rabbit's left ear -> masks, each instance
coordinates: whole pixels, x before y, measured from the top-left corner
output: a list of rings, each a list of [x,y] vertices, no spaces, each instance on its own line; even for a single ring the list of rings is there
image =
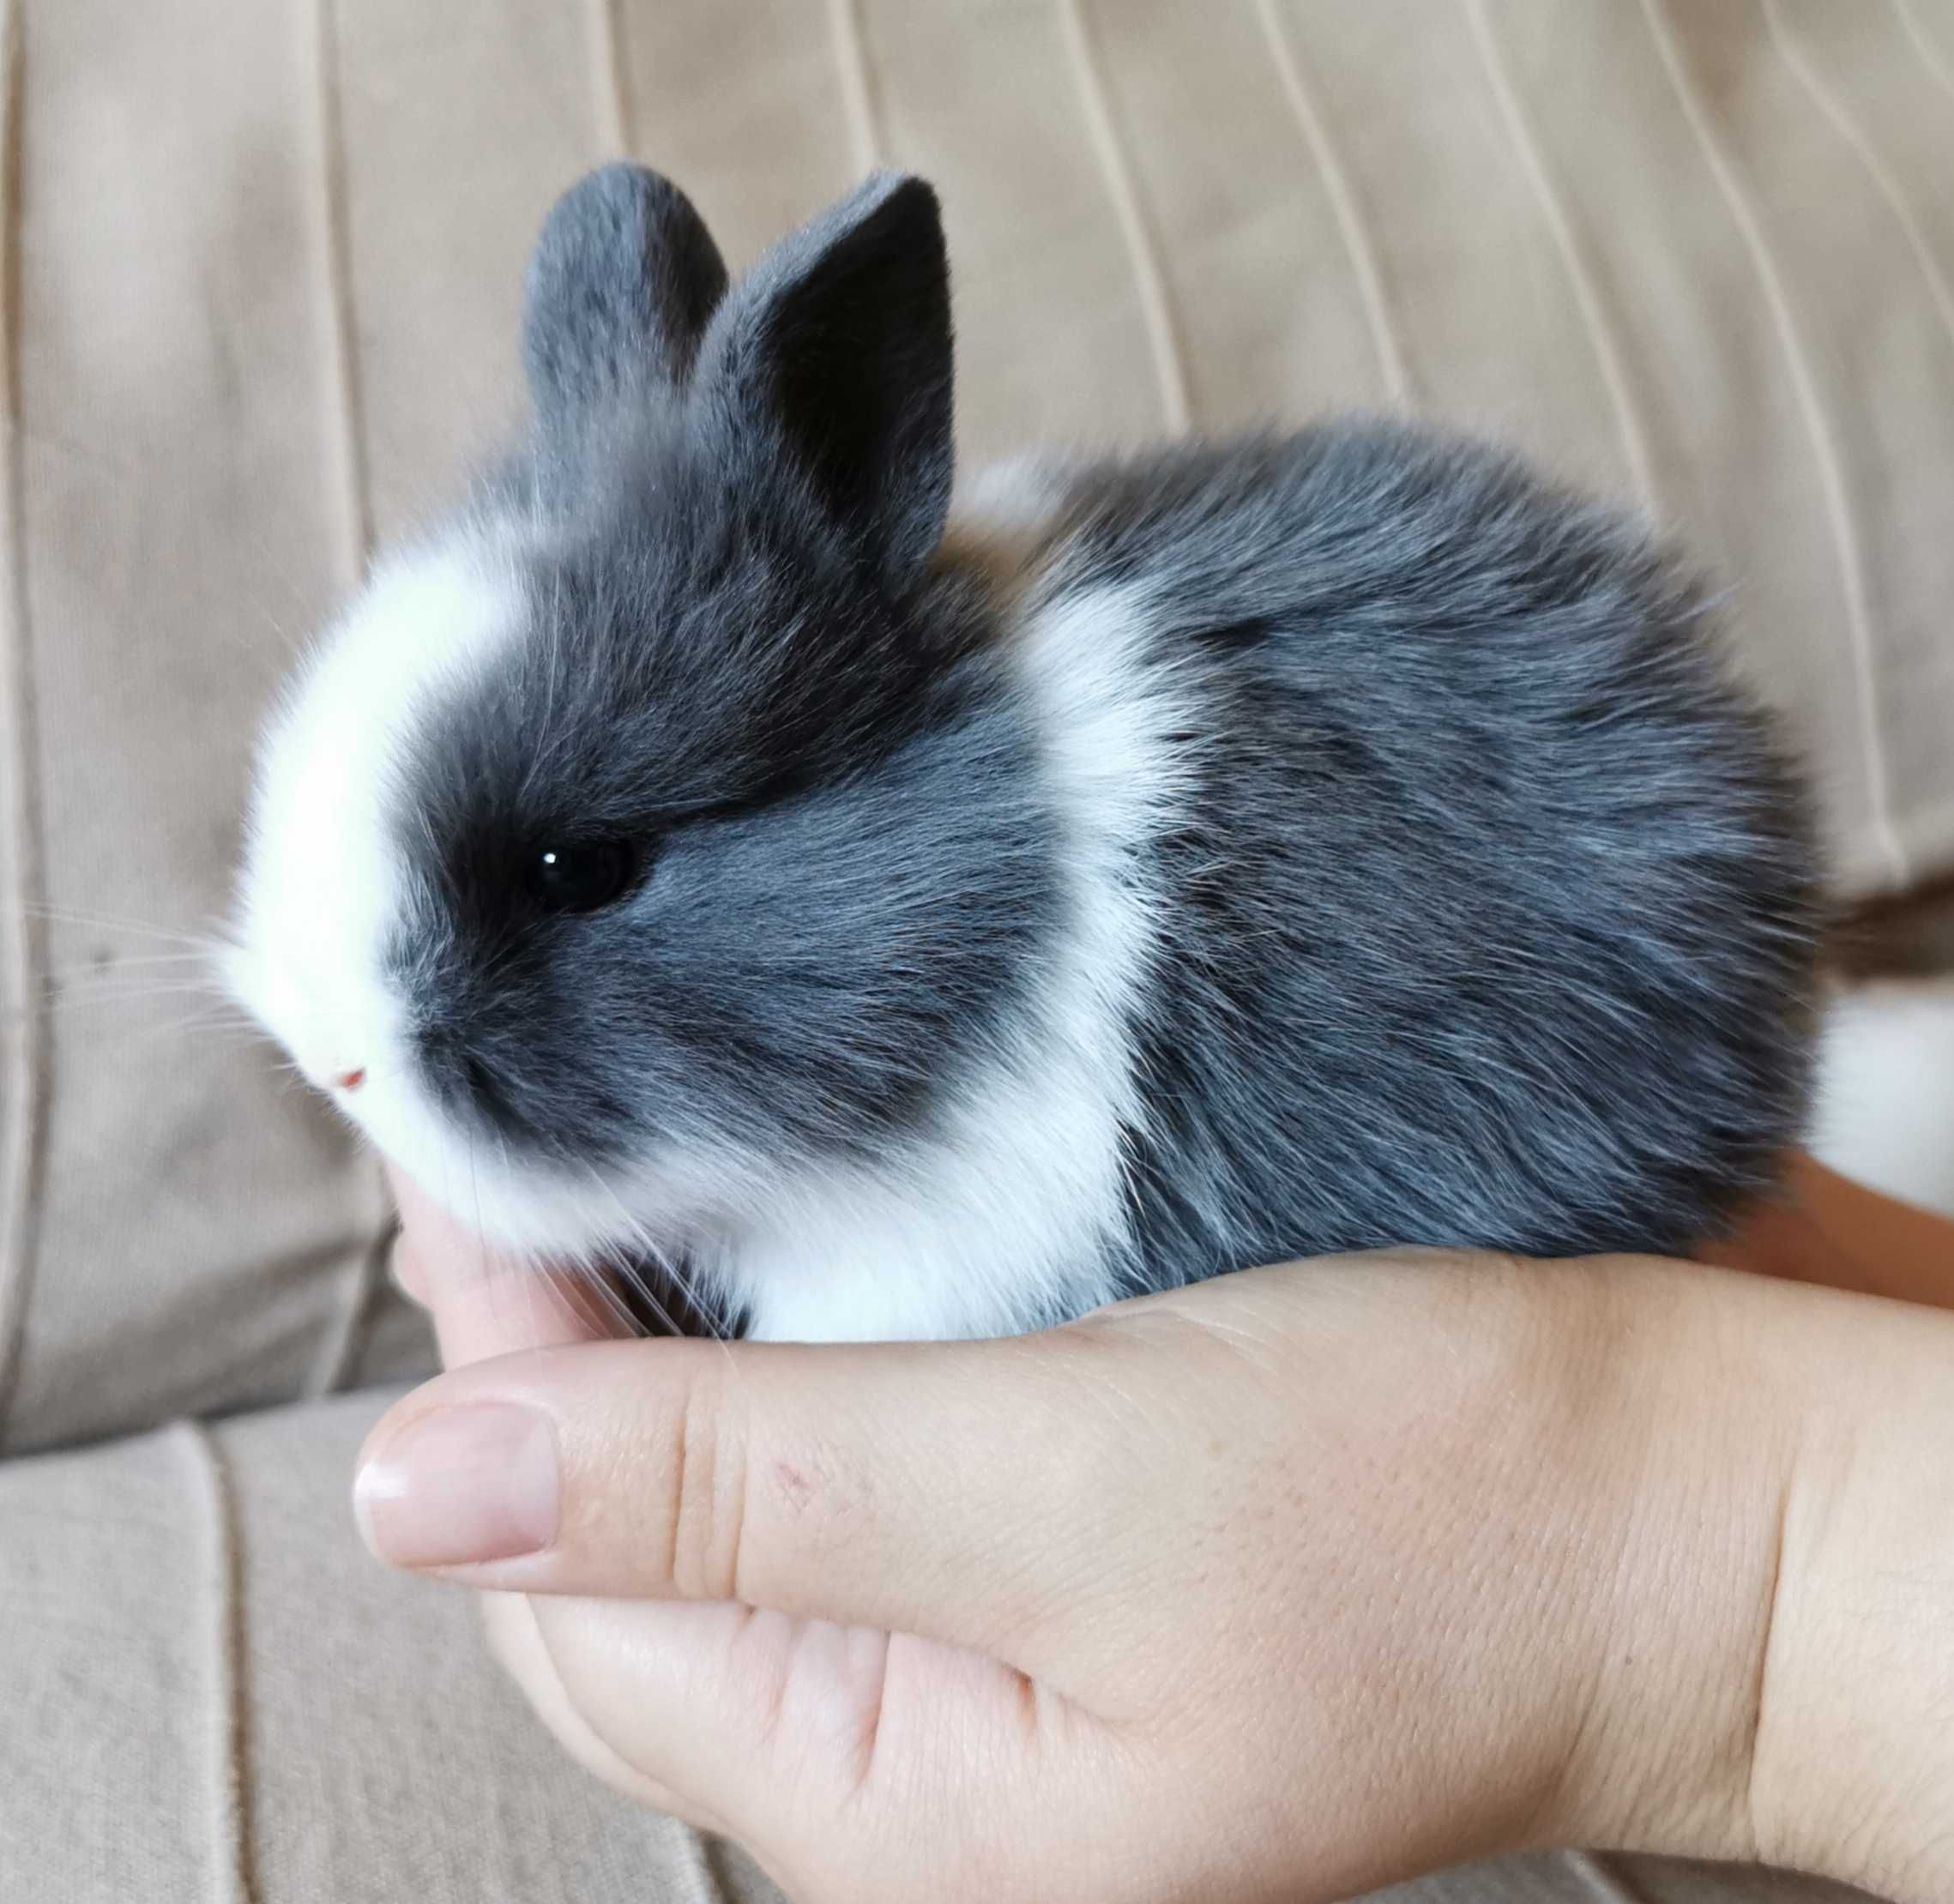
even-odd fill
[[[715,406],[727,429],[759,440],[741,447],[787,456],[801,472],[831,521],[893,589],[904,587],[938,545],[948,513],[953,467],[951,324],[948,266],[937,196],[926,183],[912,176],[872,176],[851,196],[770,248],[715,316],[701,354],[692,394],[700,403]]]
[[[671,182],[642,167],[616,162],[588,175],[559,197],[545,221],[528,265],[524,294],[523,352],[533,401],[545,436],[568,448],[591,421],[639,395],[685,383],[709,319],[727,292],[727,274],[719,251],[694,206]]]

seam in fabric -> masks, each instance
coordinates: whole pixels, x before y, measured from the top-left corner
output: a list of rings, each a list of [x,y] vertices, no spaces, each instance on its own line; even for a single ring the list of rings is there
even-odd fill
[[[1170,434],[1185,434],[1192,421],[1185,357],[1156,244],[1140,202],[1131,168],[1104,87],[1083,0],[1057,0],[1062,33],[1088,126],[1129,258],[1155,368],[1164,423]]]
[[[707,1904],[731,1904],[733,1891],[726,1872],[722,1844],[703,1833],[693,1829],[691,1835],[696,1847],[702,1897]]]
[[[357,585],[370,553],[373,534],[363,385],[359,362],[339,50],[338,0],[315,0],[317,149],[329,324],[329,383],[338,461],[341,582]]]
[[[1910,870],[1892,819],[1887,764],[1878,716],[1873,630],[1862,547],[1837,447],[1785,283],[1760,218],[1712,124],[1660,0],[1640,0],[1643,15],[1674,93],[1745,243],[1782,350],[1815,462],[1838,564],[1854,666],[1855,711],[1862,751],[1869,825],[1894,889],[1906,885]]]
[[[204,1558],[210,1589],[208,1623],[205,1630],[213,1722],[210,1772],[212,1904],[256,1904],[248,1774],[247,1670],[241,1585],[242,1558],[234,1492],[223,1455],[208,1428],[187,1419],[174,1431],[190,1471],[192,1491],[205,1545]]]
[[[1600,288],[1563,197],[1550,176],[1537,132],[1529,118],[1493,27],[1486,0],[1462,0],[1487,80],[1512,143],[1561,256],[1614,417],[1633,488],[1643,509],[1652,519],[1659,514],[1659,500],[1648,442],[1612,325],[1608,322]]]
[[[1389,402],[1402,409],[1416,407],[1415,393],[1374,248],[1360,205],[1331,140],[1288,31],[1282,25],[1275,0],[1257,0],[1257,11],[1281,87],[1316,166],[1335,217],[1372,335]]]
[[[869,63],[858,0],[829,0],[827,12],[853,165],[857,175],[865,175],[884,163],[884,146],[873,75]]]
[[[0,743],[8,764],[3,804],[15,878],[0,930],[6,933],[7,1011],[10,1025],[9,1060],[0,1080],[0,1442],[3,1442],[19,1371],[39,1244],[47,1108],[51,1089],[48,1033],[42,1001],[45,956],[37,699],[26,572],[24,445],[20,396],[20,254],[23,30],[20,0],[0,0],[0,418],[6,438],[0,447],[0,532],[6,542],[7,598],[0,606]]]
[[[608,154],[620,158],[630,154],[634,119],[624,56],[624,28],[618,0],[589,0],[588,35],[594,69],[593,91],[598,144]]]
[[[1584,1851],[1571,1851],[1563,1854],[1565,1867],[1577,1877],[1595,1898],[1606,1904],[1648,1904],[1644,1892],[1627,1878],[1614,1859]]]
[[[356,1257],[350,1273],[342,1280],[336,1314],[326,1329],[303,1392],[308,1400],[317,1400],[339,1392],[353,1383],[365,1337],[365,1329],[383,1283],[397,1229],[383,1179],[380,1192],[390,1212],[379,1233]],[[378,1178],[381,1167],[375,1162],[373,1172]]]
[[[1790,31],[1783,16],[1782,0],[1762,0],[1774,45],[1787,66],[1821,112],[1854,154],[1893,214],[1912,251],[1951,342],[1954,342],[1954,292],[1899,182],[1881,157],[1865,126],[1852,114],[1838,94],[1825,83]]]
[[[678,1840],[691,1887],[699,1904],[729,1904],[730,1893],[719,1875],[709,1846],[703,1834],[695,1828],[673,1820],[666,1821],[672,1834]]]

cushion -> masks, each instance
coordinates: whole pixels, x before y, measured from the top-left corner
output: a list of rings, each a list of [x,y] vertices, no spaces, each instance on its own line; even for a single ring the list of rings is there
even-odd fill
[[[516,413],[514,324],[522,259],[544,208],[582,167],[627,150],[682,180],[737,263],[880,161],[920,169],[943,189],[956,276],[962,450],[975,460],[1035,440],[1094,445],[1389,406],[1499,431],[1573,478],[1643,503],[1721,570],[1744,669],[1782,709],[1815,764],[1839,894],[1891,891],[1954,866],[1954,5],[1523,0],[1244,0],[1197,7],[1162,0],[4,0],[4,458],[0,460],[0,1424],[16,1449],[408,1371],[427,1347],[376,1273],[384,1214],[373,1169],[313,1100],[196,987],[189,942],[223,915],[253,732],[299,642],[358,575],[369,548],[420,519]]]

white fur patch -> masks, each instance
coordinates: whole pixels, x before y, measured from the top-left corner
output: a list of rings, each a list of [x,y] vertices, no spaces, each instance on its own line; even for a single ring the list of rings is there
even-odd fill
[[[519,632],[522,606],[514,571],[473,532],[387,560],[301,671],[262,742],[227,979],[234,994],[286,1048],[307,1078],[323,1089],[342,1073],[365,1073],[357,1092],[334,1091],[335,1100],[386,1150],[440,1195],[460,1164],[411,1071],[401,1039],[402,1003],[383,982],[380,954],[401,901],[398,859],[385,834],[383,802],[408,721],[425,697],[486,664]]]
[[[901,1176],[859,1174],[801,1186],[711,1268],[752,1304],[755,1333],[773,1339],[846,1340],[991,1334],[1036,1326],[1113,1299],[1131,1249],[1122,1132],[1143,1118],[1130,1031],[1160,930],[1150,847],[1185,801],[1187,779],[1172,737],[1191,724],[1176,685],[1139,655],[1144,606],[1131,593],[1107,590],[1072,598],[1034,614],[1017,639],[1016,655],[1036,708],[1051,792],[1063,822],[1068,917],[1026,1016],[1006,1031],[950,1112],[948,1136],[915,1155]]]
[[[1822,1038],[1812,1152],[1829,1166],[1886,1194],[1954,1217],[1954,981],[1881,983],[1838,995],[1827,1011]]]

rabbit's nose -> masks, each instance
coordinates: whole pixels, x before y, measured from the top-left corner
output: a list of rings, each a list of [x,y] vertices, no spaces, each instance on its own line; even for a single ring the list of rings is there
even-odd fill
[[[348,1092],[358,1090],[365,1080],[366,1073],[365,1067],[358,1067],[336,1074],[331,1081],[335,1088]]]

